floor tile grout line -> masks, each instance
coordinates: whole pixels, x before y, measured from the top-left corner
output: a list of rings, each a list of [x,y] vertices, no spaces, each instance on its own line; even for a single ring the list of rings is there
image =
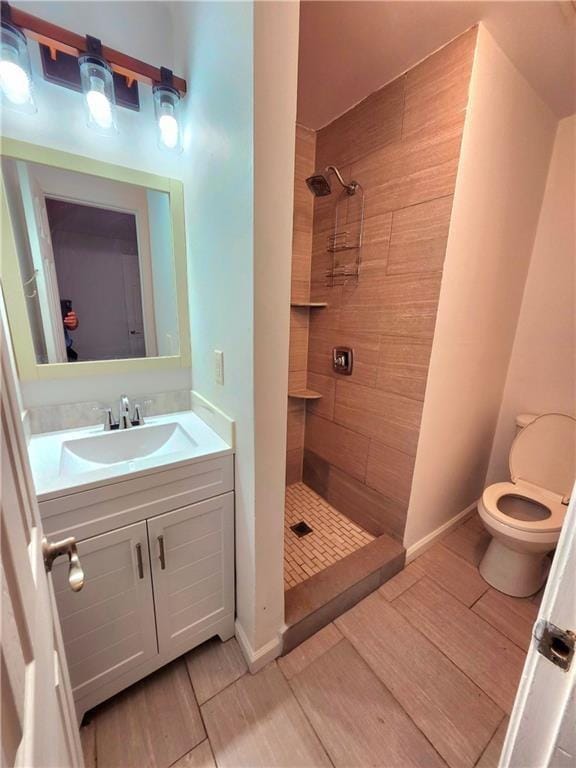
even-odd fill
[[[488,749],[494,738],[497,732],[503,723],[509,715],[505,713],[494,730],[489,740],[482,751],[477,759],[474,764],[476,767]]]
[[[413,623],[408,616],[404,616],[404,614],[399,614],[407,621],[411,624],[411,626],[430,642],[438,650],[442,653],[444,657],[470,681],[477,688],[493,702],[496,707],[506,715],[510,715],[497,701],[474,680],[470,676],[467,672],[459,667],[454,660],[452,660],[445,650],[437,645],[421,631],[417,625]],[[478,618],[485,622],[488,626],[496,631],[507,641],[512,642],[510,639],[505,636],[498,630],[477,614],[473,614]],[[447,590],[443,590],[446,594],[450,595]],[[411,585],[407,592],[415,585]]]
[[[404,713],[431,746],[448,768],[448,762],[416,722],[403,705],[386,685],[376,671],[362,653],[360,648],[356,647],[352,640],[336,625],[343,637],[352,647],[369,669],[376,679],[390,695]],[[486,747],[492,738],[492,735],[486,745]],[[378,596],[382,599],[385,600],[381,595]],[[496,705],[499,710],[501,708]],[[502,716],[505,717],[506,713]],[[453,662],[450,662],[455,666]]]

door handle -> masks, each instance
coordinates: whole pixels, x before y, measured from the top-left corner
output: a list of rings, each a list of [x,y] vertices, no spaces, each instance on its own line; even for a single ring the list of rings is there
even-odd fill
[[[46,572],[50,573],[55,559],[61,556],[68,556],[69,564],[69,570],[68,577],[69,585],[73,592],[78,592],[83,588],[85,581],[85,576],[81,564],[78,552],[76,541],[74,537],[69,537],[60,541],[54,542],[49,541],[46,537],[43,537],[42,544],[42,549],[45,567]]]
[[[164,535],[158,536],[159,552],[159,557],[161,569],[165,571],[166,565],[165,558],[164,539]]]

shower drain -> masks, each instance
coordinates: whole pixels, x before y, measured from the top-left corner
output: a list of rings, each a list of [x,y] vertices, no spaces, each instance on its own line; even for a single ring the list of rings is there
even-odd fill
[[[298,537],[302,537],[308,534],[313,532],[313,530],[305,521],[301,521],[289,527]]]

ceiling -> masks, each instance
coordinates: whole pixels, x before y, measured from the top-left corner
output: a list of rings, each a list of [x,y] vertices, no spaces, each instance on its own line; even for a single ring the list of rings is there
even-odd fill
[[[390,0],[367,2],[363,0],[301,0],[298,99],[298,123],[317,130],[477,22],[482,21],[508,56],[559,118],[576,112],[576,5],[571,1],[548,0],[544,1],[462,0],[449,2]]]

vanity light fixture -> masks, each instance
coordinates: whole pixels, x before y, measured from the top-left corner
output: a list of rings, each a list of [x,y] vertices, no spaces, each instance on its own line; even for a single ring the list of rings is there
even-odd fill
[[[115,95],[112,71],[110,66],[102,56],[102,46],[99,40],[87,35],[86,40],[87,53],[78,57],[80,74],[88,125],[101,133],[110,134],[117,132]]]
[[[0,76],[0,86],[3,104],[22,112],[31,113],[37,112],[33,94],[32,75],[26,38],[23,32],[8,19],[3,7],[1,27]]]
[[[160,147],[169,151],[180,152],[182,148],[181,131],[179,118],[180,106],[180,93],[174,86],[174,80],[172,71],[162,66],[161,71],[161,82],[153,87],[154,108],[157,126],[157,134]]]

